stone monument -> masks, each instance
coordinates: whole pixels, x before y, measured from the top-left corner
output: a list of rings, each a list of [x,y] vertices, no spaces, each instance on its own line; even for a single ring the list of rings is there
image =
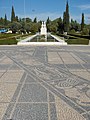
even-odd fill
[[[41,33],[39,34],[43,35],[46,35],[47,33],[46,23],[43,21],[41,27]]]

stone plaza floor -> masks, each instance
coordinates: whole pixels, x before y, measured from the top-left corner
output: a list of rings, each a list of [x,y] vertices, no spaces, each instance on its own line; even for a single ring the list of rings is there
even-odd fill
[[[0,120],[90,120],[90,46],[0,46]]]

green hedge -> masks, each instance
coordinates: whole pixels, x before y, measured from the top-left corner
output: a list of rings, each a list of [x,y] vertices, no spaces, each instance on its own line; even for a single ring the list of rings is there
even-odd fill
[[[8,33],[2,33],[4,34],[0,34],[0,39],[11,37],[13,38],[15,36],[17,37],[15,38],[28,36],[30,35],[34,35],[32,33],[28,34],[22,34],[24,35],[20,34],[14,34],[10,33],[6,34]]]
[[[17,40],[14,38],[9,38],[11,39],[7,39],[3,40],[4,39],[0,40],[0,45],[10,45],[17,44]]]
[[[7,33],[9,34],[4,33],[2,34],[0,34],[0,39],[5,38],[12,37],[17,35],[19,34],[13,34],[9,33],[11,34]]]
[[[32,34],[23,34],[25,35],[17,34],[0,34],[0,45],[8,45],[17,44],[18,41],[16,39],[21,37],[25,37],[30,35]],[[17,37],[14,37],[15,36]]]
[[[69,33],[68,35],[76,37],[83,38],[90,39],[90,36],[89,35],[85,35],[75,34],[71,34]]]
[[[80,35],[74,34],[70,34],[66,35],[62,34],[60,35],[58,35],[67,39],[66,42],[69,44],[77,44],[88,45],[89,43],[89,38],[90,36],[82,36],[79,34]]]
[[[75,39],[68,39],[66,42],[69,44],[77,44],[88,45],[89,44],[89,40],[87,39],[82,38],[79,38]]]

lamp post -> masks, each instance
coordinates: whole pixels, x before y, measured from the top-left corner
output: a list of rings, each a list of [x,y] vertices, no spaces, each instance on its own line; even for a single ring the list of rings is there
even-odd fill
[[[26,33],[25,27],[26,25],[26,11],[25,0],[24,1],[24,26],[25,24],[24,29],[25,35]]]
[[[24,1],[24,11],[25,23],[26,21],[26,13],[25,4],[25,0]]]

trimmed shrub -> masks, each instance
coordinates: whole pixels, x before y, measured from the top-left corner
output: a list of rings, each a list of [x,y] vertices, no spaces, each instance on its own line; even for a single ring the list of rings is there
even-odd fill
[[[15,38],[11,38],[9,39],[2,40],[4,39],[1,40],[0,38],[0,45],[10,45],[17,44],[17,40]]]
[[[77,44],[88,45],[89,44],[89,40],[87,39],[82,38],[79,38],[75,39],[70,39],[66,41],[68,44]]]
[[[6,34],[8,33],[2,33],[4,34],[0,34],[0,39],[5,38],[12,37],[17,35],[19,34],[10,34],[12,33],[8,34],[10,33]]]
[[[87,28],[83,28],[83,30],[81,34],[84,35],[89,35],[89,29]]]
[[[69,32],[72,34],[75,34],[75,32],[76,34],[75,29],[73,29]]]

